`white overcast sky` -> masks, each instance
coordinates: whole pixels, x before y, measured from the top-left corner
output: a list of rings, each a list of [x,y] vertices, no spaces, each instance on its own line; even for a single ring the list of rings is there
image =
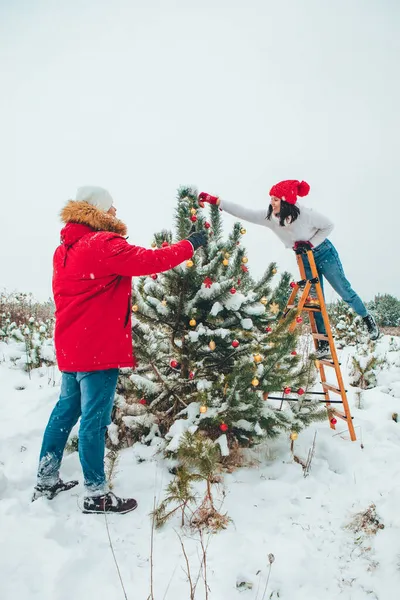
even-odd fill
[[[379,292],[400,295],[399,237],[400,213],[400,2],[396,0],[141,0],[76,0],[47,2],[36,0],[0,0],[0,145],[1,185],[0,288],[32,292],[42,300],[51,294],[52,255],[59,239],[59,212],[64,202],[74,196],[77,185],[104,185],[113,195],[119,216],[128,224],[130,242],[149,247],[154,230],[172,226],[176,187],[185,183],[249,206],[265,207],[271,185],[282,179],[303,178],[311,184],[311,194],[302,202],[330,216],[336,224],[332,236],[352,285],[366,301]],[[270,261],[277,261],[280,268],[295,271],[295,257],[266,229],[248,224],[245,240],[253,273],[258,276]],[[224,215],[227,228],[234,218]]]

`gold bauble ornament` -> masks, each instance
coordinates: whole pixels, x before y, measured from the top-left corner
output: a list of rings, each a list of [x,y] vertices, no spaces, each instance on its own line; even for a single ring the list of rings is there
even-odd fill
[[[151,246],[153,249],[157,247],[156,241],[155,243],[154,241],[151,245]]]
[[[166,307],[167,306],[167,302],[164,298],[161,302],[162,306]]]
[[[207,412],[207,406],[200,406],[200,413],[204,414],[205,413]]]
[[[242,259],[242,263],[244,264],[248,263],[248,259],[247,257],[243,257]]]
[[[257,387],[259,385],[259,381],[256,377],[254,378],[253,378],[252,382],[251,382],[254,387]]]
[[[137,312],[139,309],[138,304],[137,306],[136,304],[132,306],[132,312]]]
[[[230,257],[230,255],[227,251],[224,255],[225,260],[226,259],[229,259]]]
[[[189,322],[189,324],[191,327],[195,327],[196,325],[196,321],[193,317]]]
[[[277,270],[275,267],[272,271],[272,274],[275,274],[273,275],[277,274]]]
[[[188,260],[186,263],[186,267],[189,268],[193,267],[194,263],[192,260]]]
[[[262,361],[262,356],[259,354],[255,354],[254,357],[254,362],[259,363]]]
[[[290,439],[293,441],[297,440],[298,436],[298,433],[296,432],[292,432],[290,435]]]
[[[243,235],[247,233],[246,229],[245,228],[241,228],[240,231],[241,234]]]
[[[196,210],[195,208],[191,208],[190,211],[191,214],[194,215],[195,215],[197,211]]]
[[[216,346],[216,345],[215,341],[211,340],[209,343],[209,348],[213,351],[215,350]]]
[[[260,303],[264,305],[266,305],[268,301],[269,300],[265,297],[263,297],[260,299]]]
[[[274,302],[269,307],[271,313],[276,314],[278,313],[280,309],[278,304]]]
[[[229,260],[228,259],[224,259],[223,261],[223,265],[226,266],[230,265],[229,264]]]

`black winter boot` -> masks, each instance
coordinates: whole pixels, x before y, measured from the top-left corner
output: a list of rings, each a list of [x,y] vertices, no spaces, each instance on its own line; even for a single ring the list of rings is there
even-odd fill
[[[366,317],[363,318],[365,324],[366,324],[369,334],[370,339],[374,341],[378,339],[380,333],[379,328],[374,317],[369,313]]]
[[[132,498],[125,499],[117,497],[116,495],[109,491],[108,493],[100,496],[93,496],[85,497],[84,504],[83,513],[87,514],[94,513],[116,513],[125,514],[132,511],[137,508],[137,501]]]
[[[45,497],[51,500],[62,491],[66,491],[76,486],[79,482],[75,480],[64,482],[60,479],[57,483],[51,486],[42,485],[38,484],[34,489],[34,493],[32,498],[32,502],[36,500],[41,497]]]
[[[316,358],[319,359],[330,358],[330,349],[329,342],[326,340],[322,340],[318,342],[318,348],[315,353]]]

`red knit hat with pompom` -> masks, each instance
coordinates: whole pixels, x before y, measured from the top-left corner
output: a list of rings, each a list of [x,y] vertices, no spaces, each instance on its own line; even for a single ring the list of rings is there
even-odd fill
[[[304,197],[309,193],[310,188],[309,184],[304,181],[299,182],[298,180],[285,180],[276,184],[271,188],[270,192],[270,196],[274,196],[283,200],[290,204],[295,204],[297,200],[297,196]]]

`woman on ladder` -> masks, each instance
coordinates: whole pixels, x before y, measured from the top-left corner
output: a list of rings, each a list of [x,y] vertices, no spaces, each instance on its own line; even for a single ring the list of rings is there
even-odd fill
[[[328,238],[334,227],[332,222],[325,216],[309,208],[297,205],[298,197],[306,196],[311,188],[305,181],[300,182],[296,180],[284,180],[273,186],[270,191],[270,203],[267,209],[257,210],[247,208],[204,192],[199,194],[199,201],[219,206],[223,210],[234,216],[249,222],[264,226],[270,229],[277,235],[287,248],[295,250],[301,249],[305,252],[312,249],[322,288],[324,276],[338,294],[356,313],[362,317],[367,328],[371,340],[376,340],[379,335],[379,330],[375,319],[368,311],[361,299],[352,288],[346,277],[338,254],[335,248]],[[329,356],[329,341],[321,340],[318,345],[317,358],[323,358]],[[317,312],[315,316],[318,333],[327,334],[321,313]],[[307,277],[311,278],[311,271],[308,260],[304,260]]]

